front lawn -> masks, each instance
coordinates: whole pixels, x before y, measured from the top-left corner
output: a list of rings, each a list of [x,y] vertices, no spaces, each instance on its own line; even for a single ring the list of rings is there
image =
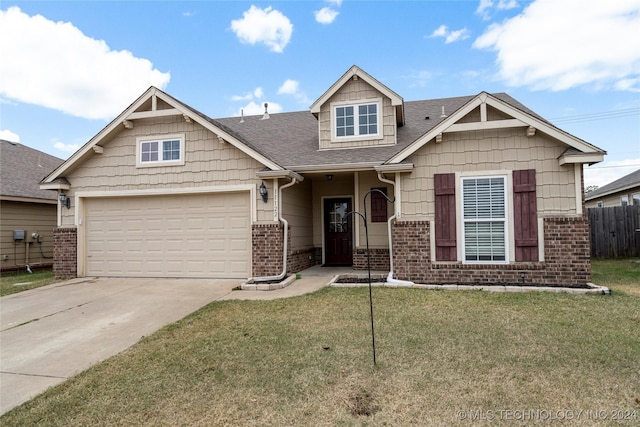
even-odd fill
[[[23,271],[17,273],[15,272],[3,272],[0,278],[0,296],[7,295],[51,284],[57,282],[53,277],[52,270],[43,270],[30,273]]]
[[[126,351],[56,387],[0,418],[2,426],[35,425],[204,425],[280,426],[307,425],[487,425],[530,425],[542,420],[544,425],[638,425],[640,421],[640,313],[640,274],[633,274],[638,265],[623,263],[613,269],[594,261],[594,282],[613,288],[612,296],[544,293],[498,293],[478,291],[438,291],[373,288],[378,366],[372,363],[368,294],[367,288],[325,288],[313,294],[288,299],[268,301],[227,301],[213,303],[180,321],[166,327]],[[616,416],[628,418],[619,423],[611,421]]]

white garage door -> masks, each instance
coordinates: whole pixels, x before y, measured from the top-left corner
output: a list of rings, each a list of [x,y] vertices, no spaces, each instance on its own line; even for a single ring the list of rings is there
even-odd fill
[[[85,236],[86,276],[154,277],[190,277],[249,278],[251,261],[249,192],[238,193],[230,193],[86,199],[85,204]]]

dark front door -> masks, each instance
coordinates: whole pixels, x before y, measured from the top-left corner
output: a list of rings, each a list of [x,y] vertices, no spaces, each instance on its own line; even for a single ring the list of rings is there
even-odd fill
[[[352,248],[352,230],[353,216],[346,214],[352,211],[351,199],[347,198],[336,198],[332,199],[325,199],[324,204],[325,255],[325,265],[352,265],[353,261]]]

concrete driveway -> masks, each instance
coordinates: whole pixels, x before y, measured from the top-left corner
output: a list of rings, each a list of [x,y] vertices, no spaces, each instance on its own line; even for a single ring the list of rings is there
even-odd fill
[[[141,339],[165,325],[178,320],[213,301],[231,297],[232,289],[240,284],[240,280],[194,279],[128,279],[111,278],[85,279],[67,281],[0,298],[0,415],[27,401],[54,385],[126,349]]]

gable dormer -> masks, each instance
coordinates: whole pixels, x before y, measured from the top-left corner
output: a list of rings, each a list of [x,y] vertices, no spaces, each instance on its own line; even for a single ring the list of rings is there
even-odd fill
[[[311,113],[318,119],[319,133],[319,149],[337,149],[394,145],[397,143],[397,127],[404,125],[404,101],[400,96],[356,66],[353,66],[316,101],[311,105]]]

